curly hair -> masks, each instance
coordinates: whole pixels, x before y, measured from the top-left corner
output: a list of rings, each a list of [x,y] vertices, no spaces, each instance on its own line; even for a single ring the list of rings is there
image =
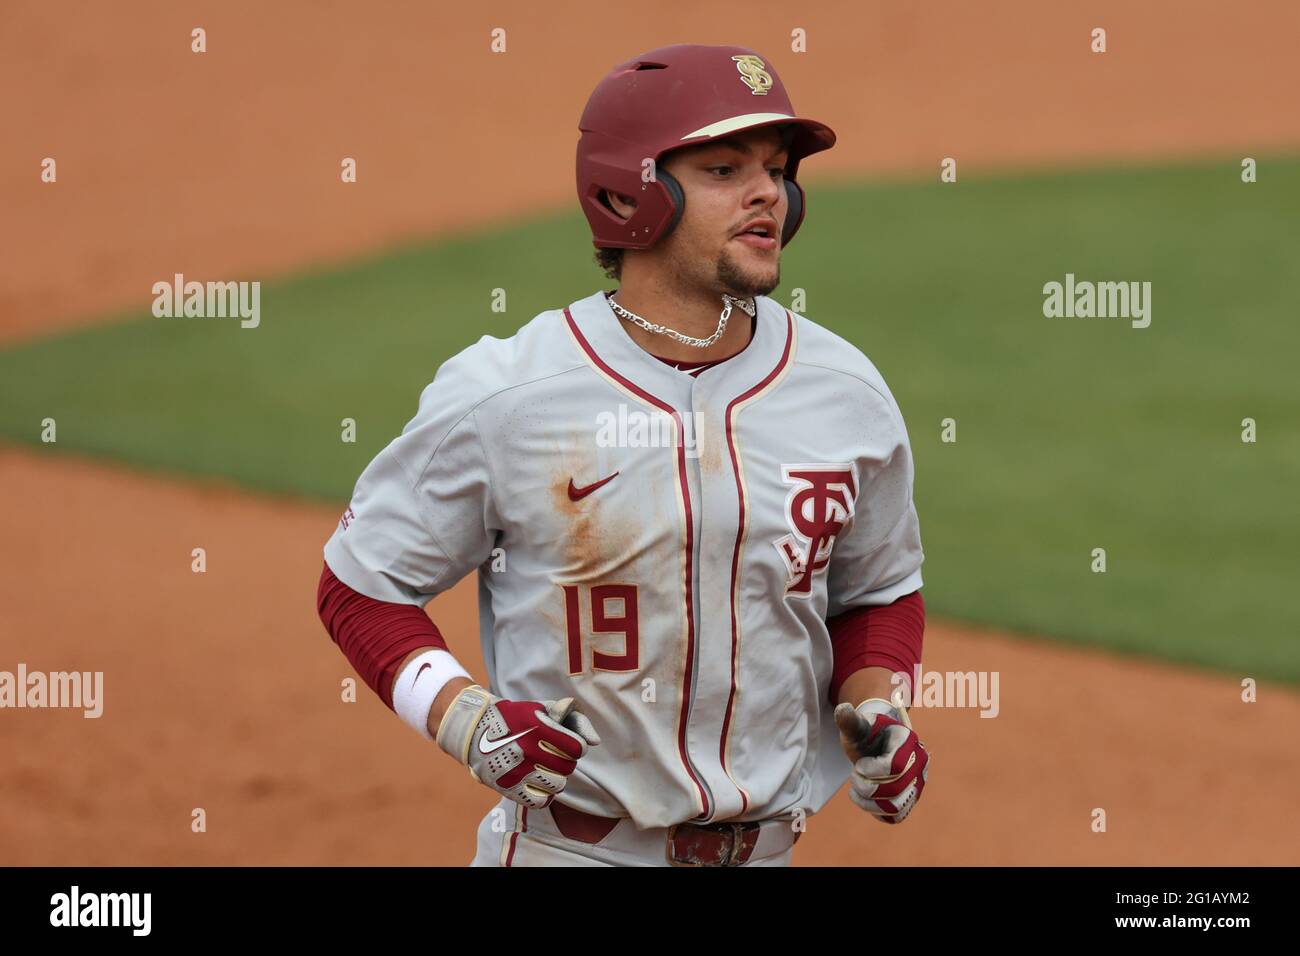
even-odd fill
[[[597,248],[594,257],[595,262],[604,272],[608,278],[620,281],[624,250],[620,248]]]

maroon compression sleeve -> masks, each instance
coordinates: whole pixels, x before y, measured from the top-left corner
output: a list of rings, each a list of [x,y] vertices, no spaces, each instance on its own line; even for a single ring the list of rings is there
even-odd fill
[[[890,605],[855,608],[827,619],[833,650],[833,669],[829,692],[832,705],[837,703],[841,686],[856,671],[866,667],[881,667],[908,674],[909,688],[921,659],[925,617],[924,601],[919,590],[898,599]]]
[[[338,579],[325,562],[318,586],[317,609],[325,628],[366,684],[379,695],[385,705],[392,709],[391,691],[397,668],[409,653],[420,648],[449,649],[437,627],[419,606],[379,601],[354,590]]]

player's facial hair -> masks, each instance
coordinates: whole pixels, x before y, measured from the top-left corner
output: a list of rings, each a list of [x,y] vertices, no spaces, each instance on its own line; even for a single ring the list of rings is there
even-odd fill
[[[729,254],[728,250],[724,248],[719,254],[716,264],[717,280],[724,290],[738,297],[746,297],[758,295],[768,295],[780,285],[780,263],[778,258],[776,265],[776,272],[771,280],[759,280],[751,273],[744,271]]]

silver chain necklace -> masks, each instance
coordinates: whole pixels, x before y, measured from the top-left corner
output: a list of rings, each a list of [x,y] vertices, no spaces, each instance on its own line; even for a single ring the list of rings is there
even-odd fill
[[[697,338],[685,335],[676,330],[652,323],[624,308],[611,297],[613,293],[605,292],[605,296],[610,307],[616,314],[650,332],[666,335],[686,345],[698,348],[706,348],[717,342],[725,331],[733,306],[738,306],[751,317],[756,317],[756,305],[752,298],[741,299],[722,293],[724,305],[717,328],[713,334],[706,338]]]

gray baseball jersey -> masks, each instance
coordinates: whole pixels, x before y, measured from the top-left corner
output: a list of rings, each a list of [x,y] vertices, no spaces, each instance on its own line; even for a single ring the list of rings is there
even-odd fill
[[[754,336],[743,352],[694,376],[669,366],[637,346],[599,291],[562,310],[542,312],[507,340],[486,336],[442,365],[421,395],[417,414],[359,476],[347,521],[327,541],[324,558],[343,583],[378,600],[422,605],[477,569],[481,636],[490,690],[510,700],[575,697],[602,737],[568,780],[563,802],[601,816],[629,816],[643,829],[692,820],[749,820],[822,808],[849,775],[828,698],[833,654],[825,619],[855,606],[887,604],[921,587],[922,550],[912,493],[913,461],[900,410],[873,363],[842,338],[760,295]]]

